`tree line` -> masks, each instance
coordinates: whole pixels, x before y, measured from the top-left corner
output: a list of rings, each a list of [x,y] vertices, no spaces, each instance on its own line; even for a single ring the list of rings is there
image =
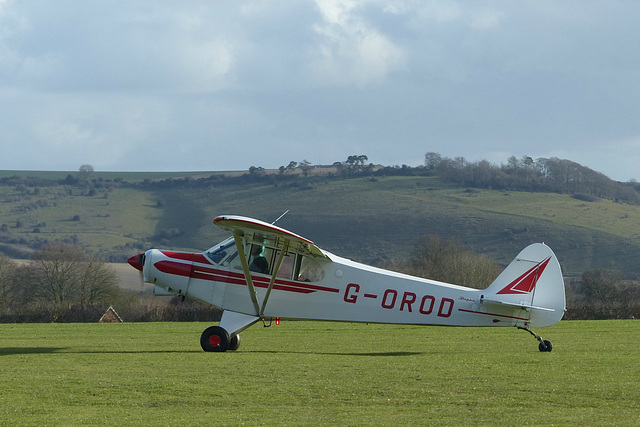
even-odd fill
[[[217,174],[196,179],[191,178],[169,179],[157,181],[145,181],[137,185],[164,188],[184,186],[232,185],[236,184],[263,183],[278,185],[290,185],[297,188],[308,188],[315,180],[342,179],[357,177],[408,176],[433,176],[447,182],[466,187],[498,190],[563,193],[585,201],[596,201],[600,199],[608,199],[616,202],[640,205],[640,183],[634,180],[624,183],[615,181],[602,174],[570,160],[555,158],[509,157],[504,164],[497,165],[484,160],[471,162],[462,157],[448,158],[434,152],[426,152],[423,165],[412,167],[407,165],[397,166],[382,166],[369,163],[367,155],[352,155],[342,162],[336,162],[330,167],[313,166],[307,159],[299,163],[292,160],[287,166],[280,166],[278,174],[270,174],[261,166],[251,166],[248,173],[237,176],[228,176]],[[320,169],[319,173],[312,175],[312,169]],[[301,179],[306,185],[300,184]]]
[[[636,205],[640,204],[640,184],[634,181],[623,183],[612,180],[603,174],[569,160],[552,157],[534,159],[526,155],[520,158],[511,155],[505,164],[495,165],[485,160],[469,162],[462,157],[451,158],[443,157],[439,153],[429,152],[425,154],[424,167],[428,172],[444,180],[462,186],[491,189],[565,193],[590,201],[603,198]]]
[[[154,180],[128,181],[121,178],[107,179],[93,177],[94,171],[90,165],[82,165],[76,174],[69,174],[64,180],[56,180],[39,177],[17,176],[0,178],[0,185],[13,186],[26,192],[31,187],[35,193],[41,187],[59,186],[76,187],[85,191],[90,195],[102,194],[106,198],[110,190],[120,187],[158,189],[220,185],[238,185],[256,183],[264,183],[277,185],[289,183],[296,187],[304,187],[299,181],[311,182],[315,179],[342,179],[363,176],[397,176],[408,175],[435,176],[445,181],[468,187],[501,190],[569,193],[575,197],[593,201],[602,198],[635,205],[640,204],[640,183],[634,180],[623,183],[612,180],[605,175],[572,161],[555,157],[534,159],[526,155],[520,157],[512,156],[499,165],[483,160],[471,162],[460,156],[452,158],[446,157],[434,152],[427,152],[421,165],[413,167],[407,165],[384,166],[371,164],[367,155],[349,155],[345,161],[337,161],[330,165],[313,165],[309,160],[293,161],[278,168],[278,173],[270,173],[262,166],[251,166],[245,174],[226,174],[218,173],[198,178],[186,177]],[[312,175],[314,169],[319,172]]]
[[[436,235],[428,235],[419,239],[409,257],[401,261],[388,261],[383,267],[408,274],[479,289],[487,288],[502,271],[502,267],[485,255],[477,254],[467,249],[456,239],[446,240]],[[625,280],[622,274],[613,270],[599,269],[585,272],[579,277],[565,279],[565,286],[567,302],[567,311],[563,319],[572,320],[621,319],[640,318],[640,280]]]
[[[149,294],[142,294],[126,291],[119,287],[117,274],[112,267],[72,245],[51,244],[36,252],[31,263],[19,265],[4,255],[0,255],[0,322],[96,322],[109,306],[113,306],[125,321],[218,321],[222,312],[218,309],[192,300],[179,298],[155,298]],[[467,249],[457,240],[446,240],[433,234],[420,238],[407,259],[386,261],[381,267],[417,276],[479,289],[488,287],[502,271],[502,267],[486,256],[477,254]],[[580,278],[566,280],[568,310],[564,319],[591,319],[636,318],[640,316],[640,282],[624,280],[620,273],[607,270],[586,271]]]
[[[128,321],[215,321],[220,319],[221,310],[191,301],[180,304],[181,298],[167,299],[155,299],[149,294],[139,294],[123,290],[119,285],[119,277],[110,265],[86,253],[76,246],[59,243],[47,245],[35,253],[31,262],[19,264],[4,255],[0,255],[0,323],[42,322],[97,322],[109,307],[113,306],[122,318]]]
[[[67,312],[73,308],[83,311],[103,301],[119,296],[118,278],[115,272],[106,264],[98,261],[95,257],[91,257],[75,246],[58,243],[50,244],[35,252],[30,263],[19,265],[4,255],[0,256],[0,316],[28,317],[34,314],[47,316],[47,320],[58,321]]]

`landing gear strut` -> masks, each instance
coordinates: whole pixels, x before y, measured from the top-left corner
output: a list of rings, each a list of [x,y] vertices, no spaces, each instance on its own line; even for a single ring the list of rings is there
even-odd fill
[[[517,326],[518,329],[524,330],[528,332],[538,340],[539,344],[539,351],[542,352],[551,352],[552,350],[552,344],[549,340],[544,340],[538,335],[532,331],[527,327],[525,327]]]

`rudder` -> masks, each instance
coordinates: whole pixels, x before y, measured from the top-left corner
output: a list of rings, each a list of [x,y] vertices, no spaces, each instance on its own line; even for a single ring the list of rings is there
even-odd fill
[[[525,248],[518,255],[484,292],[484,301],[523,307],[527,311],[529,320],[525,326],[538,327],[553,325],[561,319],[565,310],[565,294],[563,278],[558,260],[552,250],[543,243],[536,243]]]

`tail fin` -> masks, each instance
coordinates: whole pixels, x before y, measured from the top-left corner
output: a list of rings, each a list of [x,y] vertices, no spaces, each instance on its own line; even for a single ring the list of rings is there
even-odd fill
[[[565,310],[565,294],[563,278],[558,260],[552,250],[544,244],[538,243],[529,246],[520,252],[517,256],[488,288],[483,293],[483,303],[496,304],[519,307],[527,312],[528,320],[527,324],[522,326],[540,327],[553,325],[561,319]]]

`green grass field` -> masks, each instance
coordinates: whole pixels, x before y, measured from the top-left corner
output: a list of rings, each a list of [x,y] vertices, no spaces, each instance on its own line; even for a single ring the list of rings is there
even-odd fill
[[[330,323],[288,322],[266,329],[256,325],[243,332],[241,348],[236,352],[203,353],[199,346],[199,335],[209,325],[201,323],[49,324],[0,324],[0,425],[84,425],[88,424],[133,425],[407,425],[638,425],[640,421],[640,364],[638,358],[640,331],[637,321],[568,321],[536,331],[555,344],[552,353],[539,353],[536,342],[529,334],[510,328],[450,328]]]

